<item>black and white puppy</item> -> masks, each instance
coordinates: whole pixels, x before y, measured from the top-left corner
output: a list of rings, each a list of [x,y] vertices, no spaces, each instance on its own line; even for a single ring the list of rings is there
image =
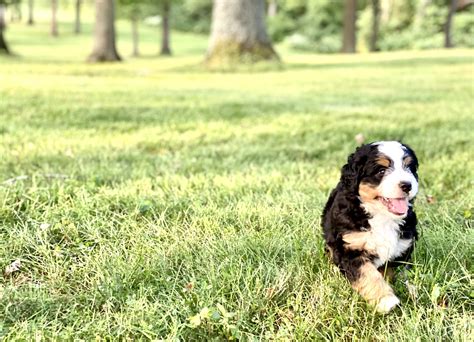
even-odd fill
[[[412,207],[414,199],[418,191],[417,157],[411,148],[396,141],[381,141],[358,147],[354,153],[349,156],[347,164],[343,166],[339,183],[331,193],[322,215],[322,222],[326,247],[332,260],[348,279],[354,289],[380,312],[387,313],[400,302],[384,278],[384,273],[387,269],[408,260],[413,249],[414,242],[417,238],[416,224],[417,220]]]

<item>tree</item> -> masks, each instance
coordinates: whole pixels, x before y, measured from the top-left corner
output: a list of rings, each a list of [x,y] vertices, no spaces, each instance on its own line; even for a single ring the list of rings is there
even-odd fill
[[[4,0],[0,0],[0,53],[4,53],[9,54],[10,52],[7,44],[4,37],[4,32],[6,28],[5,14],[6,10],[6,1]]]
[[[34,0],[28,0],[28,22],[27,20],[28,25],[33,25],[34,23]]]
[[[370,51],[378,51],[379,49],[377,45],[379,31],[380,21],[380,0],[371,0],[372,12],[372,27],[369,47]]]
[[[212,16],[212,23],[210,40],[206,60],[207,65],[211,67],[220,66],[244,62],[254,62],[264,60],[278,60],[278,56],[274,50],[270,39],[267,33],[265,25],[265,0],[214,0]]]
[[[76,0],[75,5],[75,18],[74,33],[76,34],[80,34],[81,32],[81,10],[82,0]]]
[[[120,61],[121,59],[116,49],[115,20],[115,0],[96,0],[95,3],[96,13],[95,22],[94,45],[93,50],[88,59],[91,62],[116,61]]]
[[[131,25],[132,37],[132,46],[133,44],[132,52],[132,56],[136,57],[140,55],[139,50],[139,23],[142,16],[145,8],[150,0],[119,0],[119,15],[123,16],[130,20]]]
[[[53,37],[57,37],[58,36],[58,32],[57,13],[57,8],[58,4],[57,0],[51,0],[51,12],[52,10],[51,17],[51,34]]]
[[[171,55],[170,42],[170,27],[169,23],[170,19],[170,11],[171,5],[170,0],[163,0],[161,1],[162,9],[161,11],[162,15],[162,34],[161,47],[160,54],[163,55]]]
[[[22,0],[11,0],[7,1],[9,2],[10,20],[11,22],[20,21],[22,20],[21,1]]]
[[[357,0],[345,0],[344,12],[343,29],[343,41],[342,52],[347,53],[354,53],[356,50],[356,18]]]
[[[133,50],[132,53],[133,56],[136,57],[140,55],[139,50],[139,32],[138,28],[139,24],[139,19],[138,15],[134,14],[131,14],[132,33]]]
[[[277,0],[269,0],[268,3],[267,16],[269,17],[273,17],[277,15],[278,9]]]
[[[457,0],[451,0],[448,14],[446,22],[444,29],[445,39],[444,45],[446,48],[450,48],[454,46],[452,39],[452,34],[451,32],[452,28],[452,24],[454,15],[457,8]]]

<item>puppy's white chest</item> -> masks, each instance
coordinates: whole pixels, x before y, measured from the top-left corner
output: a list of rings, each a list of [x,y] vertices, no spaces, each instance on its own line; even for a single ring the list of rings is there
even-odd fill
[[[403,254],[412,244],[412,239],[401,239],[399,235],[399,225],[400,221],[396,221],[385,215],[377,215],[368,221],[371,227],[370,232],[370,236],[367,242],[369,247],[377,253],[378,257],[375,261],[377,267],[381,266],[388,261],[393,260]]]

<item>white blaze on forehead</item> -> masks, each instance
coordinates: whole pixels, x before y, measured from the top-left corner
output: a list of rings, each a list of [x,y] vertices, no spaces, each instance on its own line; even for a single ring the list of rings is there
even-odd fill
[[[403,197],[404,195],[399,186],[400,182],[408,182],[413,186],[408,196],[410,200],[412,198],[418,193],[418,184],[414,176],[409,169],[405,168],[403,164],[403,160],[408,151],[402,144],[396,141],[381,141],[372,144],[377,146],[378,151],[382,154],[391,159],[392,163],[390,166],[390,172],[387,172],[379,186],[379,189],[382,197],[395,198]]]
[[[387,156],[393,161],[395,170],[398,166],[402,166],[403,158],[406,152],[406,150],[404,146],[398,142],[396,141],[381,141],[374,144],[378,147],[379,152],[380,152]]]

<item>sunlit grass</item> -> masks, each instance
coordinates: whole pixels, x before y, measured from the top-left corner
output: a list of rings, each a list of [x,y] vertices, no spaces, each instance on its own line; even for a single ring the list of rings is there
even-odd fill
[[[229,73],[207,72],[200,66],[207,44],[206,37],[173,32],[174,58],[154,57],[158,42],[152,29],[145,29],[144,58],[128,58],[122,64],[90,65],[85,62],[92,40],[87,32],[78,38],[64,32],[58,40],[47,37],[47,23],[31,28],[14,23],[7,34],[17,58],[0,57],[0,268],[20,259],[21,270],[0,280],[0,335],[10,340],[96,338],[207,340],[211,338],[329,340],[472,340],[474,234],[472,228],[474,162],[472,104],[473,51],[467,50],[383,53],[352,56],[296,54],[278,45],[284,63],[281,67]],[[417,202],[421,235],[413,261],[414,267],[394,283],[403,305],[388,316],[379,316],[363,302],[325,258],[318,220],[328,193],[337,182],[340,168],[356,145],[354,135],[363,133],[367,140],[402,139],[417,151],[420,161],[421,190]],[[130,40],[122,38],[118,47],[126,57]],[[126,38],[127,24],[121,21],[119,34]],[[406,279],[414,291],[408,292]]]

